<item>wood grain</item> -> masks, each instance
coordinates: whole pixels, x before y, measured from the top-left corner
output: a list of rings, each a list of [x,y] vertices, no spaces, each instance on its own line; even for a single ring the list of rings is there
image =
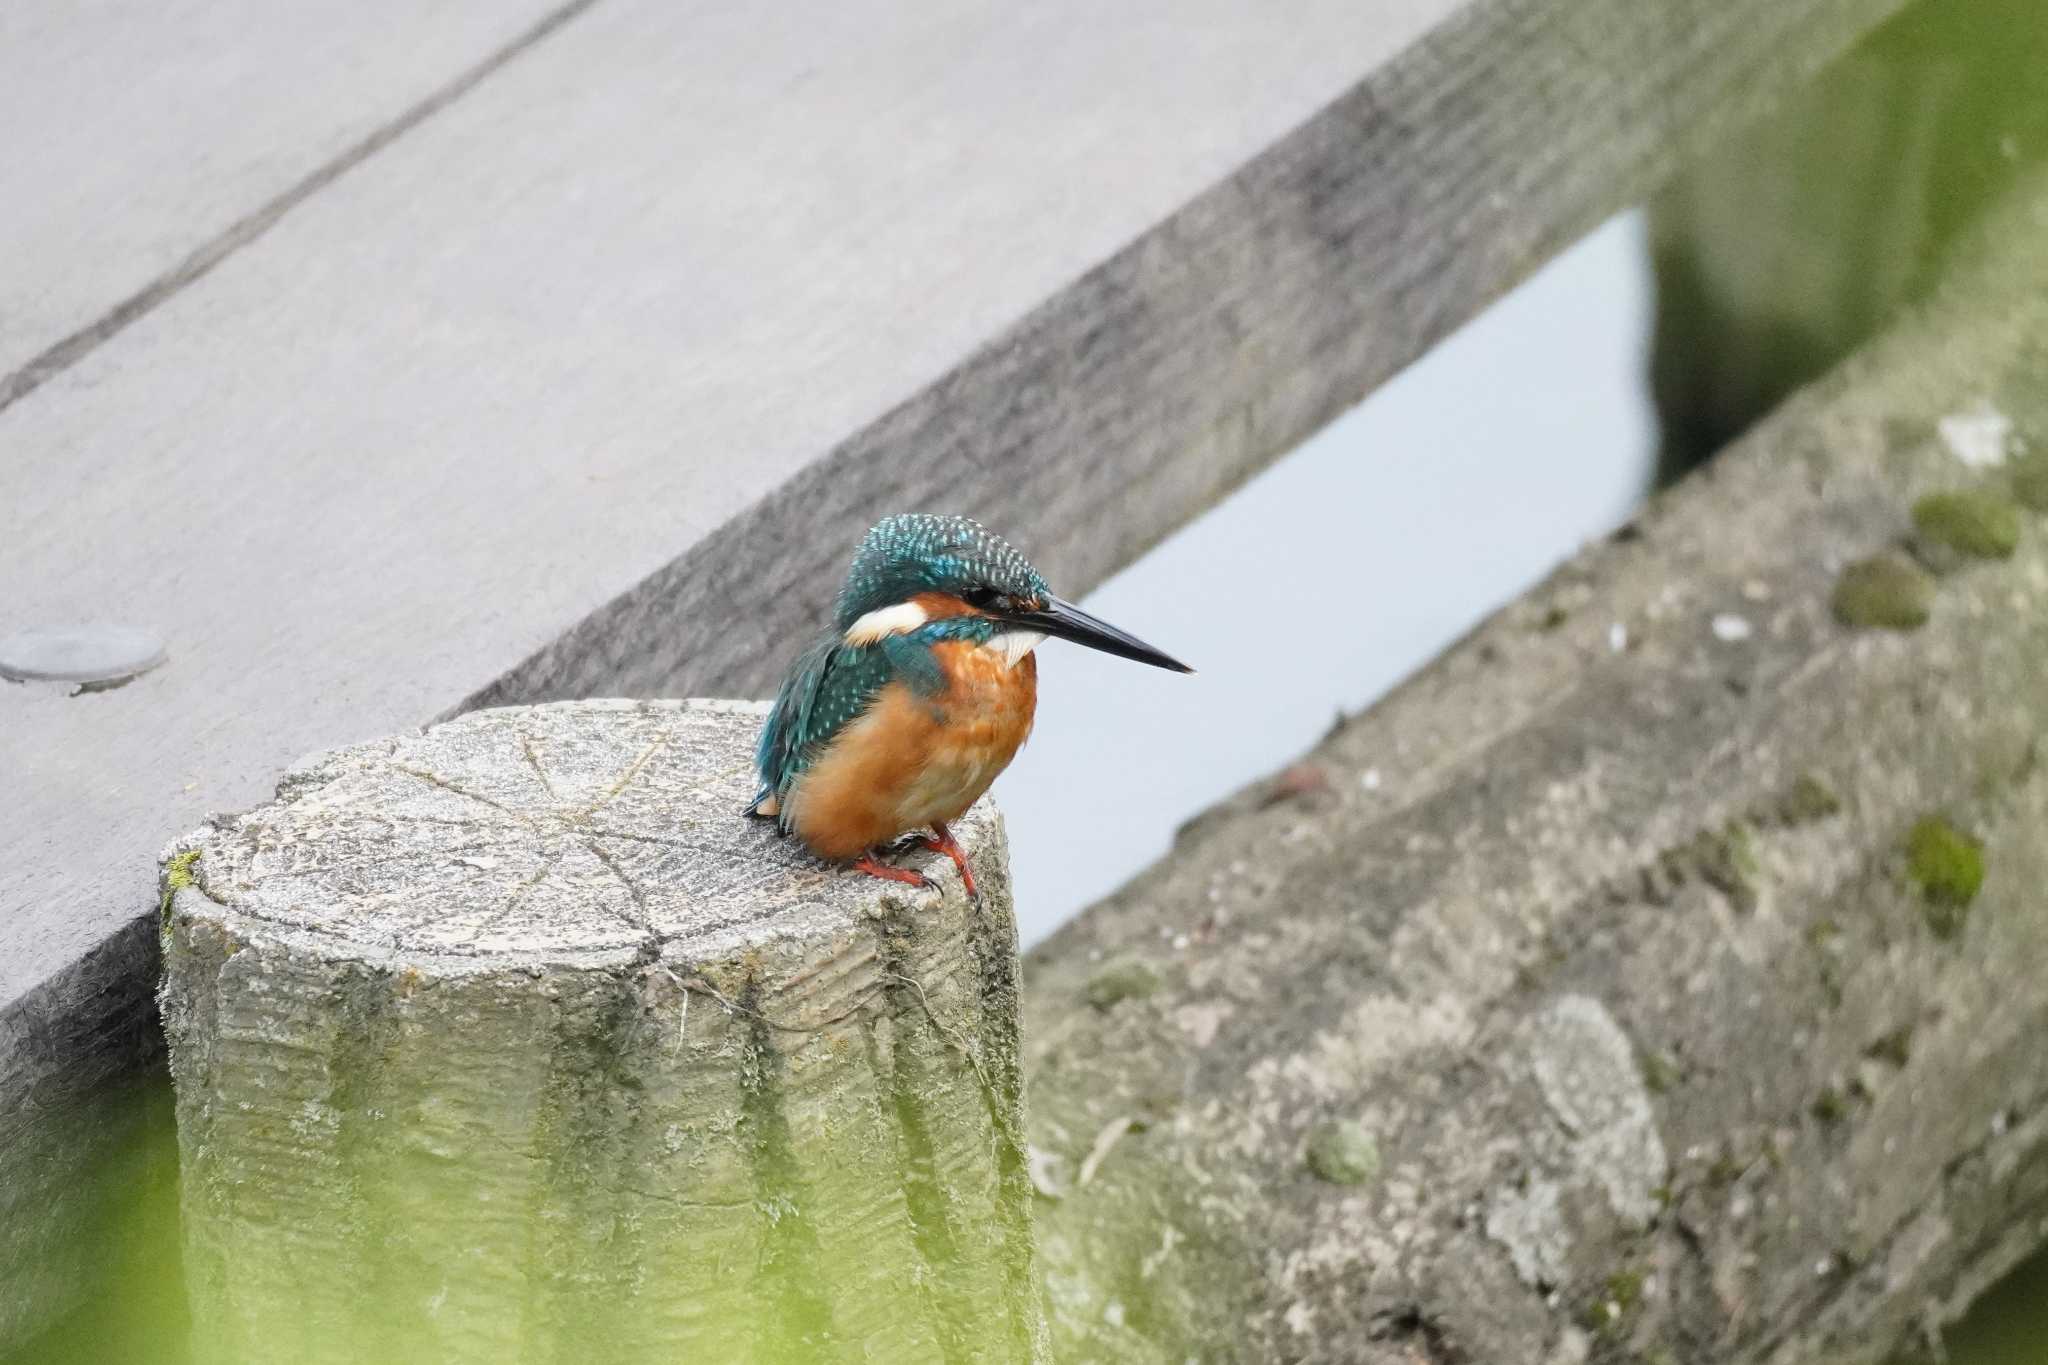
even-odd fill
[[[827,868],[742,814],[761,708],[727,703],[584,703],[480,713],[418,734],[317,756],[285,778],[277,803],[205,828],[171,855],[164,1010],[177,1089],[188,1283],[199,1359],[497,1361],[593,1352],[606,1361],[781,1360],[820,1355],[923,1361],[1044,1359],[1043,1321],[1034,1284],[1016,1052],[1015,935],[999,818],[984,804],[958,826],[985,895],[973,905],[943,859],[924,869],[945,889],[915,890]]]

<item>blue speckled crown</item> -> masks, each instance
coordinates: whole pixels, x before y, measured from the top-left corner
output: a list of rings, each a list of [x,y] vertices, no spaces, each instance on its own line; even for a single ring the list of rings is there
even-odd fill
[[[1049,593],[1046,582],[1026,559],[1011,546],[970,518],[906,513],[883,519],[867,533],[854,557],[838,599],[837,616],[841,631],[869,612],[907,600],[919,592],[937,591],[961,594],[985,587],[1008,595],[1035,598]]]

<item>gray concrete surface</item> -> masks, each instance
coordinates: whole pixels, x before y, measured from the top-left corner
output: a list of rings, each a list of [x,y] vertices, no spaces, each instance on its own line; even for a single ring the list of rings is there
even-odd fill
[[[267,4],[259,0],[122,0],[92,4],[30,3],[0,6],[0,126],[10,130],[0,175],[0,408],[10,398],[12,377],[67,338],[93,326],[263,216],[265,209],[322,168],[350,160],[372,139],[519,37],[563,0],[464,0],[428,6],[396,0]]]
[[[314,756],[284,776],[276,802],[202,828],[167,854],[164,1018],[177,1090],[187,1276],[197,1359],[428,1362],[551,1360],[590,1354],[609,1362],[834,1357],[919,1361],[1048,1359],[1032,1257],[1018,1050],[1017,945],[1000,819],[985,799],[958,824],[982,894],[976,904],[940,854],[904,856],[934,879],[924,890],[827,868],[740,809],[753,792],[751,747],[766,707],[742,702],[584,702],[480,712],[416,733]]]

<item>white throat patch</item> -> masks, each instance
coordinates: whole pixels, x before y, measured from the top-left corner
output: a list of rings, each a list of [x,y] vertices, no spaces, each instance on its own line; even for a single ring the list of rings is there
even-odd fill
[[[912,631],[925,624],[928,618],[924,608],[914,602],[908,601],[865,613],[846,629],[844,640],[850,646],[862,646],[874,644],[887,637]]]
[[[1002,656],[1005,668],[1012,668],[1035,648],[1046,637],[1043,633],[1025,630],[1005,630],[991,637],[986,647]]]

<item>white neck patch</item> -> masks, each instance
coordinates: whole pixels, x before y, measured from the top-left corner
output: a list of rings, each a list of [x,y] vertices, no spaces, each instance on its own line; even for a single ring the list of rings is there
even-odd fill
[[[991,637],[986,647],[1001,655],[1006,669],[1013,667],[1033,650],[1046,636],[1039,632],[1013,629],[1000,632]]]
[[[925,609],[912,600],[867,612],[846,629],[844,638],[847,645],[858,646],[870,645],[890,636],[910,632],[925,624],[928,618]]]

